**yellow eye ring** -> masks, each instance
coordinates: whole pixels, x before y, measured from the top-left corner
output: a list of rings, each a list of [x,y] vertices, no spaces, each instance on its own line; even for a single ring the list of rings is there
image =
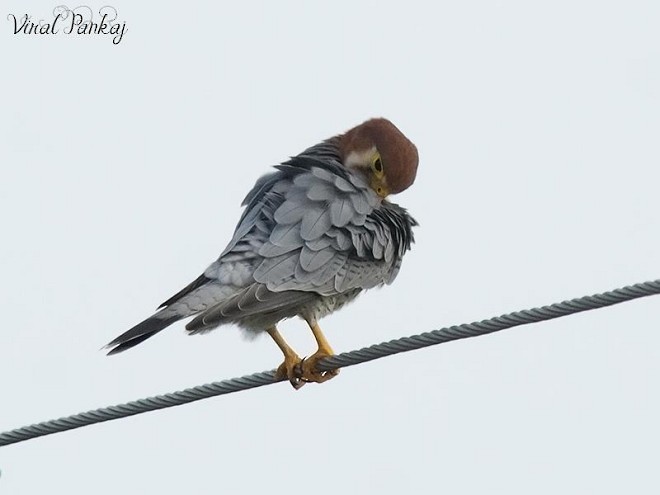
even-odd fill
[[[373,158],[371,162],[371,167],[374,172],[375,176],[381,178],[384,174],[384,170],[382,160],[379,153],[376,153]]]

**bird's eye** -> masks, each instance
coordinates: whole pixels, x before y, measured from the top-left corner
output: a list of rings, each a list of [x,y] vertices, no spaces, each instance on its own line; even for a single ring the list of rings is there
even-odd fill
[[[377,153],[372,162],[372,168],[376,174],[377,176],[381,176],[383,173],[383,166],[381,158],[379,154],[378,155]]]

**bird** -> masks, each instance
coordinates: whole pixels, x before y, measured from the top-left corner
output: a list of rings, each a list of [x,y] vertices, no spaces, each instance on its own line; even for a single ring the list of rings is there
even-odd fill
[[[195,280],[163,303],[152,316],[139,323],[107,344],[108,355],[117,354],[141,343],[179,320],[192,317],[185,327],[190,334],[202,334],[225,324],[234,324],[251,336],[266,332],[278,346],[285,358],[274,374],[278,380],[288,380],[296,390],[309,382],[322,383],[336,376],[340,369],[321,371],[317,369],[319,361],[335,354],[318,323],[320,319],[352,302],[363,291],[392,283],[399,272],[403,257],[414,242],[413,228],[419,224],[404,208],[390,201],[389,196],[406,190],[415,181],[419,159],[417,147],[390,121],[384,118],[372,118],[342,133],[330,138],[275,166],[274,170],[258,179],[242,203],[244,209],[229,243],[219,257]],[[310,356],[302,360],[277,329],[279,321],[296,316],[302,318],[310,328],[319,349]]]

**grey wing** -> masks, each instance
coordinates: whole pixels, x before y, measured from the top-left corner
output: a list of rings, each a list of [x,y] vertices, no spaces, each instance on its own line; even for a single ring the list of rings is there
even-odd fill
[[[220,259],[233,259],[241,253],[250,252],[255,258],[254,282],[232,297],[202,313],[186,327],[193,331],[201,331],[225,322],[267,313],[292,317],[301,306],[322,296],[332,296],[360,289],[366,289],[391,282],[396,275],[403,255],[412,241],[412,226],[417,223],[402,209],[379,198],[359,177],[348,174],[345,169],[322,162],[298,157],[288,164],[280,167],[279,180],[273,180],[268,190],[268,179],[259,182],[259,193],[251,193],[246,200],[258,206],[257,211],[248,207],[236,232],[241,236],[233,241]]]
[[[255,280],[275,292],[291,290],[308,291],[324,296],[342,294],[354,289],[368,289],[391,282],[396,274],[401,258],[412,242],[412,226],[417,223],[401,208],[378,197],[361,178],[328,168],[317,166],[295,178],[285,200],[274,213],[275,225],[268,239],[258,252],[264,258],[254,274]]]
[[[245,319],[264,315],[274,320],[297,314],[301,307],[324,296],[340,295],[392,282],[398,272],[402,257],[413,241],[412,228],[416,223],[404,209],[377,197],[359,177],[350,174],[328,152],[311,149],[324,160],[303,154],[278,167],[278,171],[260,178],[244,201],[245,209],[232,239],[217,261],[210,265],[201,276],[161,305],[160,311],[116,338],[107,346],[112,347],[111,354],[125,350],[149,338],[179,319],[197,315],[186,328],[194,333],[206,331],[226,322],[240,322]]]
[[[325,162],[311,163],[308,169],[294,177],[281,205],[274,211],[272,231],[257,253],[263,258],[254,275],[254,280],[272,292],[302,291],[325,296],[339,294],[353,288],[368,288],[383,282],[377,271],[367,269],[377,260],[366,254],[372,244],[369,232],[366,226],[368,217],[381,201],[362,180],[341,170],[323,166]]]

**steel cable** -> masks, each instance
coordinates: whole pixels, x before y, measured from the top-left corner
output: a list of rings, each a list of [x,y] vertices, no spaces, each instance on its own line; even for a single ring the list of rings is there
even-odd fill
[[[552,319],[584,311],[596,309],[660,293],[660,279],[621,288],[600,294],[578,298],[546,306],[511,313],[481,321],[453,326],[377,344],[357,350],[340,354],[320,361],[318,367],[322,371],[355,365],[399,353],[414,350],[455,340],[483,335],[513,327]],[[0,447],[34,438],[102,422],[118,419],[151,411],[180,405],[212,397],[264,386],[285,380],[275,378],[275,370],[271,370],[203,385],[175,392],[93,410],[8,431],[0,434]]]

